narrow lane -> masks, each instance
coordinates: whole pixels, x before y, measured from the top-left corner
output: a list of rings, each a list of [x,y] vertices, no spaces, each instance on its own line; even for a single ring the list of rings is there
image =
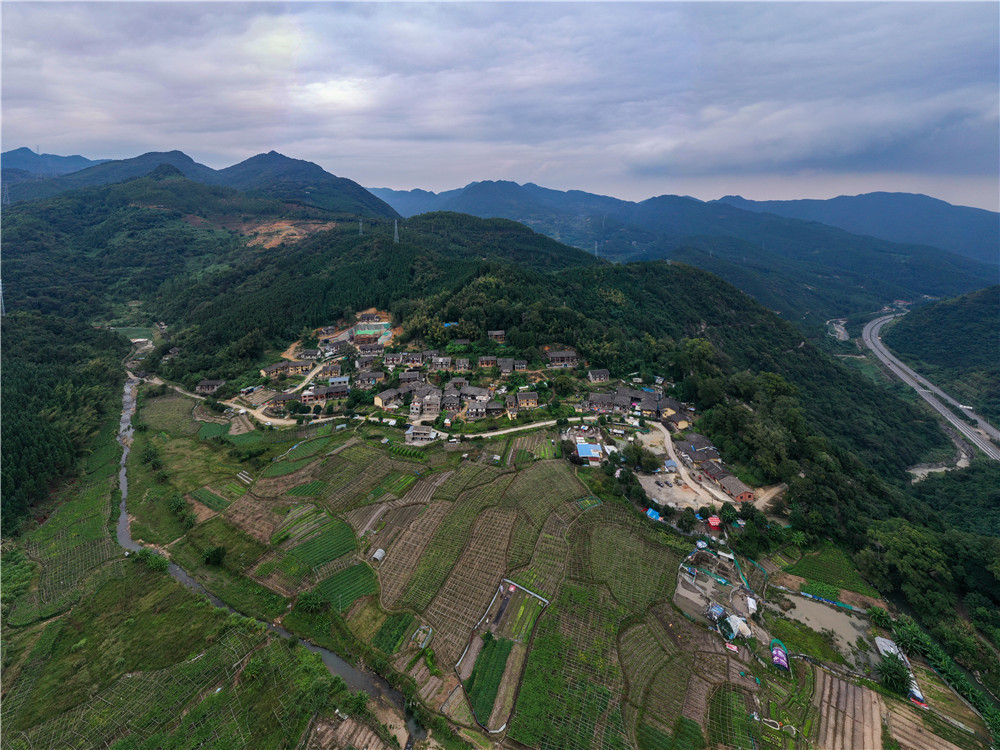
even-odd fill
[[[895,375],[912,388],[933,408],[944,417],[959,432],[991,459],[1000,461],[1000,449],[988,439],[987,434],[1000,438],[1000,432],[981,417],[968,409],[961,410],[979,424],[982,431],[976,429],[953,413],[939,398],[939,396],[953,404],[960,405],[956,401],[911,369],[890,353],[881,340],[880,332],[884,325],[902,314],[898,313],[881,317],[869,322],[863,330],[862,336],[865,343],[873,352]]]

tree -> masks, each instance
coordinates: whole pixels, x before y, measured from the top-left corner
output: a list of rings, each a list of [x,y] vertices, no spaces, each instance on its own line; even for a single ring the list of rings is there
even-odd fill
[[[227,551],[225,547],[221,545],[208,547],[203,550],[202,557],[203,560],[206,564],[216,566],[221,566],[224,560]]]
[[[893,692],[903,695],[907,694],[909,687],[909,671],[902,659],[894,654],[886,654],[877,668],[881,683],[885,687]]]
[[[297,601],[297,608],[307,613],[315,613],[320,611],[326,606],[327,602],[319,592],[315,591],[308,591],[300,595]]]
[[[791,540],[792,544],[801,549],[803,547],[808,543],[808,538],[804,532],[800,531],[795,531],[792,535]]]
[[[677,526],[685,533],[689,533],[694,529],[697,524],[697,520],[694,511],[689,507],[684,509],[677,522]]]
[[[892,620],[888,612],[883,607],[874,606],[868,608],[866,612],[870,621],[876,626],[888,630],[892,630]]]
[[[727,502],[723,504],[719,515],[722,521],[727,524],[731,524],[738,519],[738,512],[732,503]]]
[[[909,654],[916,653],[920,653],[924,651],[924,635],[913,621],[908,618],[901,618],[896,622],[894,630],[894,640],[904,652]]]

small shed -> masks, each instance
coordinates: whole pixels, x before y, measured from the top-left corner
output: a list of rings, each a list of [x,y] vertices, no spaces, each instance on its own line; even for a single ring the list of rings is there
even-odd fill
[[[661,517],[659,513],[655,510],[651,508],[646,510],[646,515],[651,519],[655,521],[660,521]]]
[[[377,562],[381,562],[384,558],[386,554],[385,550],[381,548],[378,548],[373,555],[373,559]]]
[[[713,515],[708,518],[707,521],[710,527],[714,529],[720,528],[721,523],[721,519],[717,516]]]

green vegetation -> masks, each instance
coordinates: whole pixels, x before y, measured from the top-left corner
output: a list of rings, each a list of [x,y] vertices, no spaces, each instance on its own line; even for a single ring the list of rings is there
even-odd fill
[[[378,589],[377,581],[374,573],[370,567],[363,563],[359,563],[330,577],[319,583],[316,590],[328,601],[332,603],[341,612],[346,610],[360,597],[377,593]]]
[[[884,343],[906,363],[961,403],[972,405],[979,414],[995,424],[1000,418],[1000,363],[997,358],[996,339],[997,324],[1000,319],[1000,286],[993,286],[961,296],[938,301],[915,309],[890,325],[883,332]]]
[[[372,645],[388,654],[394,654],[399,650],[404,639],[412,628],[414,621],[413,615],[409,613],[402,613],[389,616],[379,629],[373,639]]]
[[[229,502],[207,488],[201,488],[190,493],[192,497],[213,510],[221,511],[229,506]]]
[[[338,558],[355,550],[356,546],[354,534],[350,526],[341,520],[332,520],[320,528],[319,534],[290,549],[289,553],[311,567],[316,567],[324,563]]]
[[[489,720],[503,676],[507,661],[515,642],[503,638],[497,639],[490,636],[486,641],[477,657],[471,676],[465,683],[465,688],[471,702],[475,716],[481,723],[486,724]]]
[[[128,342],[110,331],[97,330],[86,324],[33,313],[12,312],[0,319],[3,377],[0,383],[0,397],[5,404],[0,455],[3,465],[0,516],[5,536],[14,533],[33,507],[46,498],[52,482],[79,471],[91,449],[110,445],[102,428],[118,421],[114,414],[120,411],[123,374],[118,364],[128,351]],[[10,275],[10,257],[5,215],[5,272]],[[32,274],[40,273],[40,269],[33,267]],[[5,303],[12,308],[9,295]]]
[[[814,583],[826,584],[832,588],[844,589],[870,596],[879,596],[877,592],[860,577],[851,559],[841,550],[830,544],[825,544],[815,553],[808,552],[797,562],[785,569],[790,573],[803,577]]]
[[[704,750],[706,744],[700,726],[696,723],[684,717],[678,717],[675,727],[675,732],[673,738],[646,724],[640,724],[637,734],[637,739],[640,750]]]
[[[840,590],[838,587],[823,583],[807,583],[800,588],[801,592],[809,594],[833,601],[838,601],[840,598]]]
[[[897,656],[893,654],[886,654],[882,658],[877,668],[880,680],[883,686],[892,692],[902,695],[906,695],[910,684],[909,671],[904,662]]]
[[[916,501],[925,503],[951,526],[966,532],[1000,537],[1000,462],[979,457],[967,468],[931,474],[908,489]]]
[[[801,653],[825,661],[840,664],[846,664],[845,659],[836,648],[831,637],[827,635],[818,633],[803,623],[773,614],[768,616],[766,626],[771,635],[785,644],[791,653]]]

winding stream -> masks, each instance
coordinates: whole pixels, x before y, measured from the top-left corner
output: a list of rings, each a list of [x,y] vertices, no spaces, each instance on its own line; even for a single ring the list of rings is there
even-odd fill
[[[407,730],[413,739],[417,740],[426,738],[426,730],[418,724],[406,708],[402,693],[391,687],[387,681],[377,675],[357,669],[331,651],[299,637],[299,644],[320,656],[330,673],[342,677],[351,690],[362,690],[374,697],[383,697],[405,712]],[[127,462],[134,436],[131,421],[136,408],[136,394],[139,380],[130,376],[125,383],[123,397],[123,407],[117,440],[123,449],[120,462],[119,485],[121,492],[120,511],[116,529],[117,540],[122,547],[135,553],[144,547],[132,540],[126,504],[128,495]],[[171,562],[168,569],[169,574],[188,589],[204,596],[215,606],[233,613],[241,614],[206,589],[179,566]],[[281,627],[264,621],[257,620],[270,631],[285,638],[295,637],[292,633]]]

